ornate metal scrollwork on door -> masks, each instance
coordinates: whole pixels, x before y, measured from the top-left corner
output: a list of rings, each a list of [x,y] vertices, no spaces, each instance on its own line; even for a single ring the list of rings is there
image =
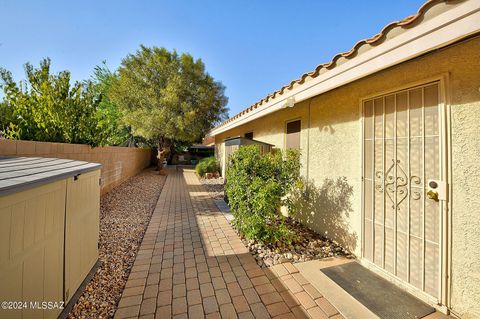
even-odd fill
[[[417,176],[412,176],[409,178],[400,164],[402,161],[392,159],[392,163],[388,169],[384,173],[381,171],[376,171],[375,175],[379,182],[378,184],[376,181],[375,189],[380,192],[384,192],[384,187],[386,196],[390,199],[393,209],[400,210],[400,204],[408,197],[409,189],[408,182],[420,185],[421,183],[421,178]],[[416,200],[420,199],[421,195],[420,191],[412,191],[412,198]],[[395,177],[395,171],[397,176]],[[395,194],[397,195],[395,199]]]
[[[412,190],[412,194],[411,197],[415,200],[419,200],[421,197],[421,192],[418,190]],[[421,185],[421,178],[417,176],[411,176],[410,181],[411,179],[411,183],[418,185]]]

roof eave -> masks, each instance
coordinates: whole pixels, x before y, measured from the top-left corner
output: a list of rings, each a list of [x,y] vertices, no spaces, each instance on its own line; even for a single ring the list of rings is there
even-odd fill
[[[293,99],[297,103],[329,91],[390,67],[412,59],[436,49],[443,47],[480,31],[480,0],[470,0],[412,28],[397,36],[374,47],[362,54],[357,56],[309,81],[285,91],[254,109],[242,112],[240,116],[214,128],[208,133],[211,137],[231,129],[279,110],[285,107],[288,99]]]

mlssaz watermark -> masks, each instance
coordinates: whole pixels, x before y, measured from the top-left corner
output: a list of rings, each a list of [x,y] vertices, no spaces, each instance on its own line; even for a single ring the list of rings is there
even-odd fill
[[[41,310],[64,309],[65,302],[61,301],[1,301],[1,310],[19,310],[24,309]]]

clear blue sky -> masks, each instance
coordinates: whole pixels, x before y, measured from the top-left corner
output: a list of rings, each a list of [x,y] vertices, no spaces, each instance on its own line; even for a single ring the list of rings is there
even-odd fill
[[[0,66],[9,69],[17,80],[24,78],[23,64],[28,61],[37,66],[42,57],[51,57],[54,71],[69,69],[73,79],[80,80],[90,77],[93,67],[105,59],[110,68],[115,69],[126,55],[137,50],[140,44],[163,47],[181,52],[188,52],[204,61],[208,72],[227,87],[226,93],[229,98],[230,116],[235,114],[321,63],[328,61],[337,53],[348,50],[359,40],[377,33],[386,24],[414,13],[423,4],[424,0],[398,1],[323,1],[314,0],[285,1],[281,0],[243,1],[183,1],[179,0],[163,1],[86,1],[40,1],[0,0]]]

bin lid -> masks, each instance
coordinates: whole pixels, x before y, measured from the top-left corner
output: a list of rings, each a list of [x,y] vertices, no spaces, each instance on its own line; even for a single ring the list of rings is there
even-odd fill
[[[100,169],[102,165],[97,163],[92,163],[68,159],[33,157],[0,157],[0,196],[21,191],[26,189],[35,187],[73,176],[83,173]]]
[[[253,139],[249,139],[244,137],[236,136],[235,137],[231,137],[224,139],[225,146],[240,145],[256,145],[254,144],[260,145],[258,144],[266,145],[274,147],[275,145],[260,141]]]

